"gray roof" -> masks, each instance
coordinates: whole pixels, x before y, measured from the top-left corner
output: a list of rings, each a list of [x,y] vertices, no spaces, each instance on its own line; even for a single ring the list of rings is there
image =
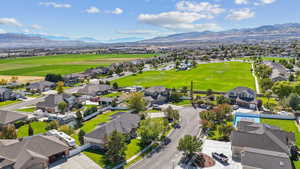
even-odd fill
[[[41,81],[39,82],[31,83],[27,88],[32,90],[33,89],[41,90],[45,88],[54,86],[55,84],[55,83],[47,81]]]
[[[270,77],[272,79],[278,79],[287,80],[289,75],[289,74],[285,67],[278,63],[270,61],[264,61],[263,63],[268,66],[272,68],[272,73]]]
[[[284,153],[277,152],[258,149],[247,148],[242,154],[241,162],[243,166],[254,167],[260,169],[292,169],[292,168],[291,162],[289,156]]]
[[[283,131],[275,127],[270,126],[265,124],[261,124],[241,121],[238,125],[238,130],[232,132],[231,135],[231,140],[232,146],[244,147],[260,149],[279,152],[283,152],[289,155],[290,155],[290,146],[294,144],[295,142],[295,138],[294,133],[291,133]]]
[[[5,92],[12,92],[12,90],[7,88],[1,87],[0,88],[0,94],[4,93]]]
[[[19,113],[10,111],[0,110],[0,125],[5,125],[13,123],[20,120],[24,120],[28,117],[26,115]]]
[[[103,85],[105,84],[100,85],[96,84],[89,84],[87,85],[83,88],[78,91],[78,93],[88,95],[96,95],[98,91],[99,92],[104,92],[109,90],[112,88],[108,85]]]
[[[113,102],[114,98],[104,97],[100,97],[99,101],[104,102]]]
[[[71,95],[67,94],[63,93],[65,94],[51,94],[45,98],[45,101],[37,103],[36,106],[39,107],[49,107],[53,108],[57,106],[60,103],[64,101],[64,99],[71,97],[72,97]]]
[[[145,92],[154,93],[156,92],[159,93],[165,92],[167,89],[165,87],[161,86],[154,86],[156,87],[151,87],[146,89]]]
[[[136,114],[127,113],[123,113],[125,114],[122,114],[118,117],[110,122],[100,126],[95,130],[92,132],[87,134],[85,137],[90,138],[96,139],[105,140],[107,136],[109,136],[113,131],[117,131],[126,134],[130,133],[131,130],[138,127],[139,122],[140,120],[140,116]]]
[[[46,162],[50,156],[63,152],[69,149],[69,147],[63,142],[54,136],[34,136],[29,138],[21,140],[13,140],[9,141],[5,140],[0,140],[0,157],[6,160],[0,161],[0,166],[10,162],[14,162],[14,169],[30,168],[30,166],[27,166],[29,161],[33,160],[37,161],[38,160]]]

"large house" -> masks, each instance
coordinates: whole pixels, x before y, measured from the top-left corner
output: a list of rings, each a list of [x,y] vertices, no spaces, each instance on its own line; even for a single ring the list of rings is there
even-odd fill
[[[6,126],[10,124],[14,124],[15,122],[22,121],[27,119],[27,116],[26,115],[15,112],[10,111],[0,110],[0,127]]]
[[[92,144],[93,147],[96,148],[104,149],[107,142],[107,138],[113,131],[117,131],[128,135],[132,137],[136,137],[136,129],[138,128],[140,120],[140,116],[136,114],[124,113],[123,113],[111,121],[102,125],[98,126],[98,128],[90,133],[86,134],[84,138],[84,141],[87,145],[87,143]]]
[[[63,93],[65,94],[52,94],[46,97],[44,101],[36,104],[36,108],[44,111],[50,113],[59,113],[60,111],[58,107],[59,104],[63,102],[67,103],[67,106],[66,111],[70,110],[76,103],[76,97],[75,97],[71,95],[67,94]]]
[[[289,73],[285,67],[278,63],[271,61],[264,61],[263,63],[268,66],[272,68],[272,72],[270,76],[270,79],[275,82],[276,81],[287,81],[289,77]]]
[[[44,92],[52,89],[55,88],[56,84],[55,86],[55,83],[47,81],[42,81],[33,83],[30,84],[26,87],[27,91],[34,92]]]
[[[94,84],[87,84],[86,86],[78,91],[79,94],[87,95],[92,96],[102,95],[106,94],[110,92],[111,88],[109,85],[101,84],[102,85]]]
[[[0,140],[0,169],[43,169],[48,167],[52,163],[58,160],[65,158],[69,153],[69,146],[54,136],[35,136],[21,140]]]
[[[152,100],[151,103],[152,104],[162,104],[166,103],[169,99],[169,95],[170,93],[168,89],[162,86],[154,86],[156,87],[152,87],[145,89],[144,94],[147,97],[145,98],[150,97],[153,99],[148,98],[147,100]]]
[[[80,81],[85,79],[86,77],[87,79],[87,75],[82,73],[75,73],[71,74],[65,75],[63,79],[64,79],[64,82],[66,86],[71,86],[71,85],[79,83]]]
[[[7,89],[7,88],[0,87],[0,102],[10,100],[15,99],[13,92],[11,89]]]
[[[292,154],[291,150],[295,143],[295,138],[294,133],[284,131],[278,128],[268,125],[264,124],[240,121],[237,126],[237,130],[233,131],[231,135],[231,146],[233,159],[240,161],[244,169],[292,169],[290,158]]]
[[[230,99],[233,104],[236,104],[242,107],[253,109],[257,109],[257,103],[256,96],[256,92],[249,88],[245,87],[237,87],[227,93],[225,96]]]

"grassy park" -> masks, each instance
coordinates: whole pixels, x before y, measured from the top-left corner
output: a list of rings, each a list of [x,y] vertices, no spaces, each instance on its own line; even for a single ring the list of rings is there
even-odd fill
[[[227,91],[235,87],[239,86],[243,86],[255,89],[255,84],[253,76],[251,74],[251,66],[249,63],[235,62],[229,62],[227,63],[218,63],[200,64],[195,68],[191,70],[185,71],[178,71],[174,70],[166,71],[153,71],[145,72],[141,74],[134,75],[126,77],[116,80],[120,86],[127,86],[140,85],[145,87],[158,86],[164,86],[168,88],[180,88],[184,86],[190,86],[191,80],[196,81],[194,88],[197,90],[203,90],[212,89],[216,91]]]
[[[79,72],[83,71],[89,68],[100,66],[107,66],[113,63],[134,60],[142,58],[152,57],[157,54],[95,54],[66,54],[64,55],[40,56],[19,58],[3,59],[0,60],[0,75],[23,76],[43,76],[49,73],[63,74],[67,74]]]

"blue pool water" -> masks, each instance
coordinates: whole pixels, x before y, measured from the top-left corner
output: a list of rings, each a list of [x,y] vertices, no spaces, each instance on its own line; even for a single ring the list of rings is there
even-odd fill
[[[239,116],[235,116],[234,122],[234,126],[236,127],[238,122],[241,121],[248,121],[256,123],[260,123],[260,118],[258,117],[253,117]]]

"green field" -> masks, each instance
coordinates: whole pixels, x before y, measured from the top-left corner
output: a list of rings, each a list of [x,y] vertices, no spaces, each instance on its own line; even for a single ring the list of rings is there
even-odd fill
[[[68,54],[64,55],[40,56],[21,58],[0,59],[0,75],[8,75],[31,76],[43,76],[49,73],[63,74],[68,74],[77,72],[81,72],[89,68],[100,66],[106,66],[118,62],[134,60],[142,58],[152,57],[157,54],[103,54],[99,55],[93,54]]]
[[[46,130],[47,123],[45,122],[32,122],[31,125],[33,129],[34,133],[34,135],[44,133],[48,132]],[[19,128],[17,132],[18,136],[18,138],[26,137],[29,136],[28,133],[28,124],[25,125]]]
[[[278,57],[262,57],[263,60],[268,61],[274,61],[272,60],[277,61],[284,59],[287,60],[289,60],[293,58],[284,57],[286,58]],[[248,60],[251,58],[249,57],[244,57],[242,58],[236,58],[234,59],[244,60]]]
[[[255,84],[253,76],[251,74],[251,66],[249,63],[235,62],[228,62],[226,63],[217,63],[201,64],[197,66],[198,67],[188,71],[178,71],[174,70],[168,71],[155,71],[145,72],[141,74],[137,74],[136,76],[130,76],[126,77],[116,80],[120,86],[127,86],[140,85],[145,87],[158,86],[164,86],[168,88],[180,88],[184,86],[190,86],[191,80],[195,82],[194,90],[203,90],[212,89],[216,91],[227,91],[232,89],[238,86],[243,86],[255,89]]]

